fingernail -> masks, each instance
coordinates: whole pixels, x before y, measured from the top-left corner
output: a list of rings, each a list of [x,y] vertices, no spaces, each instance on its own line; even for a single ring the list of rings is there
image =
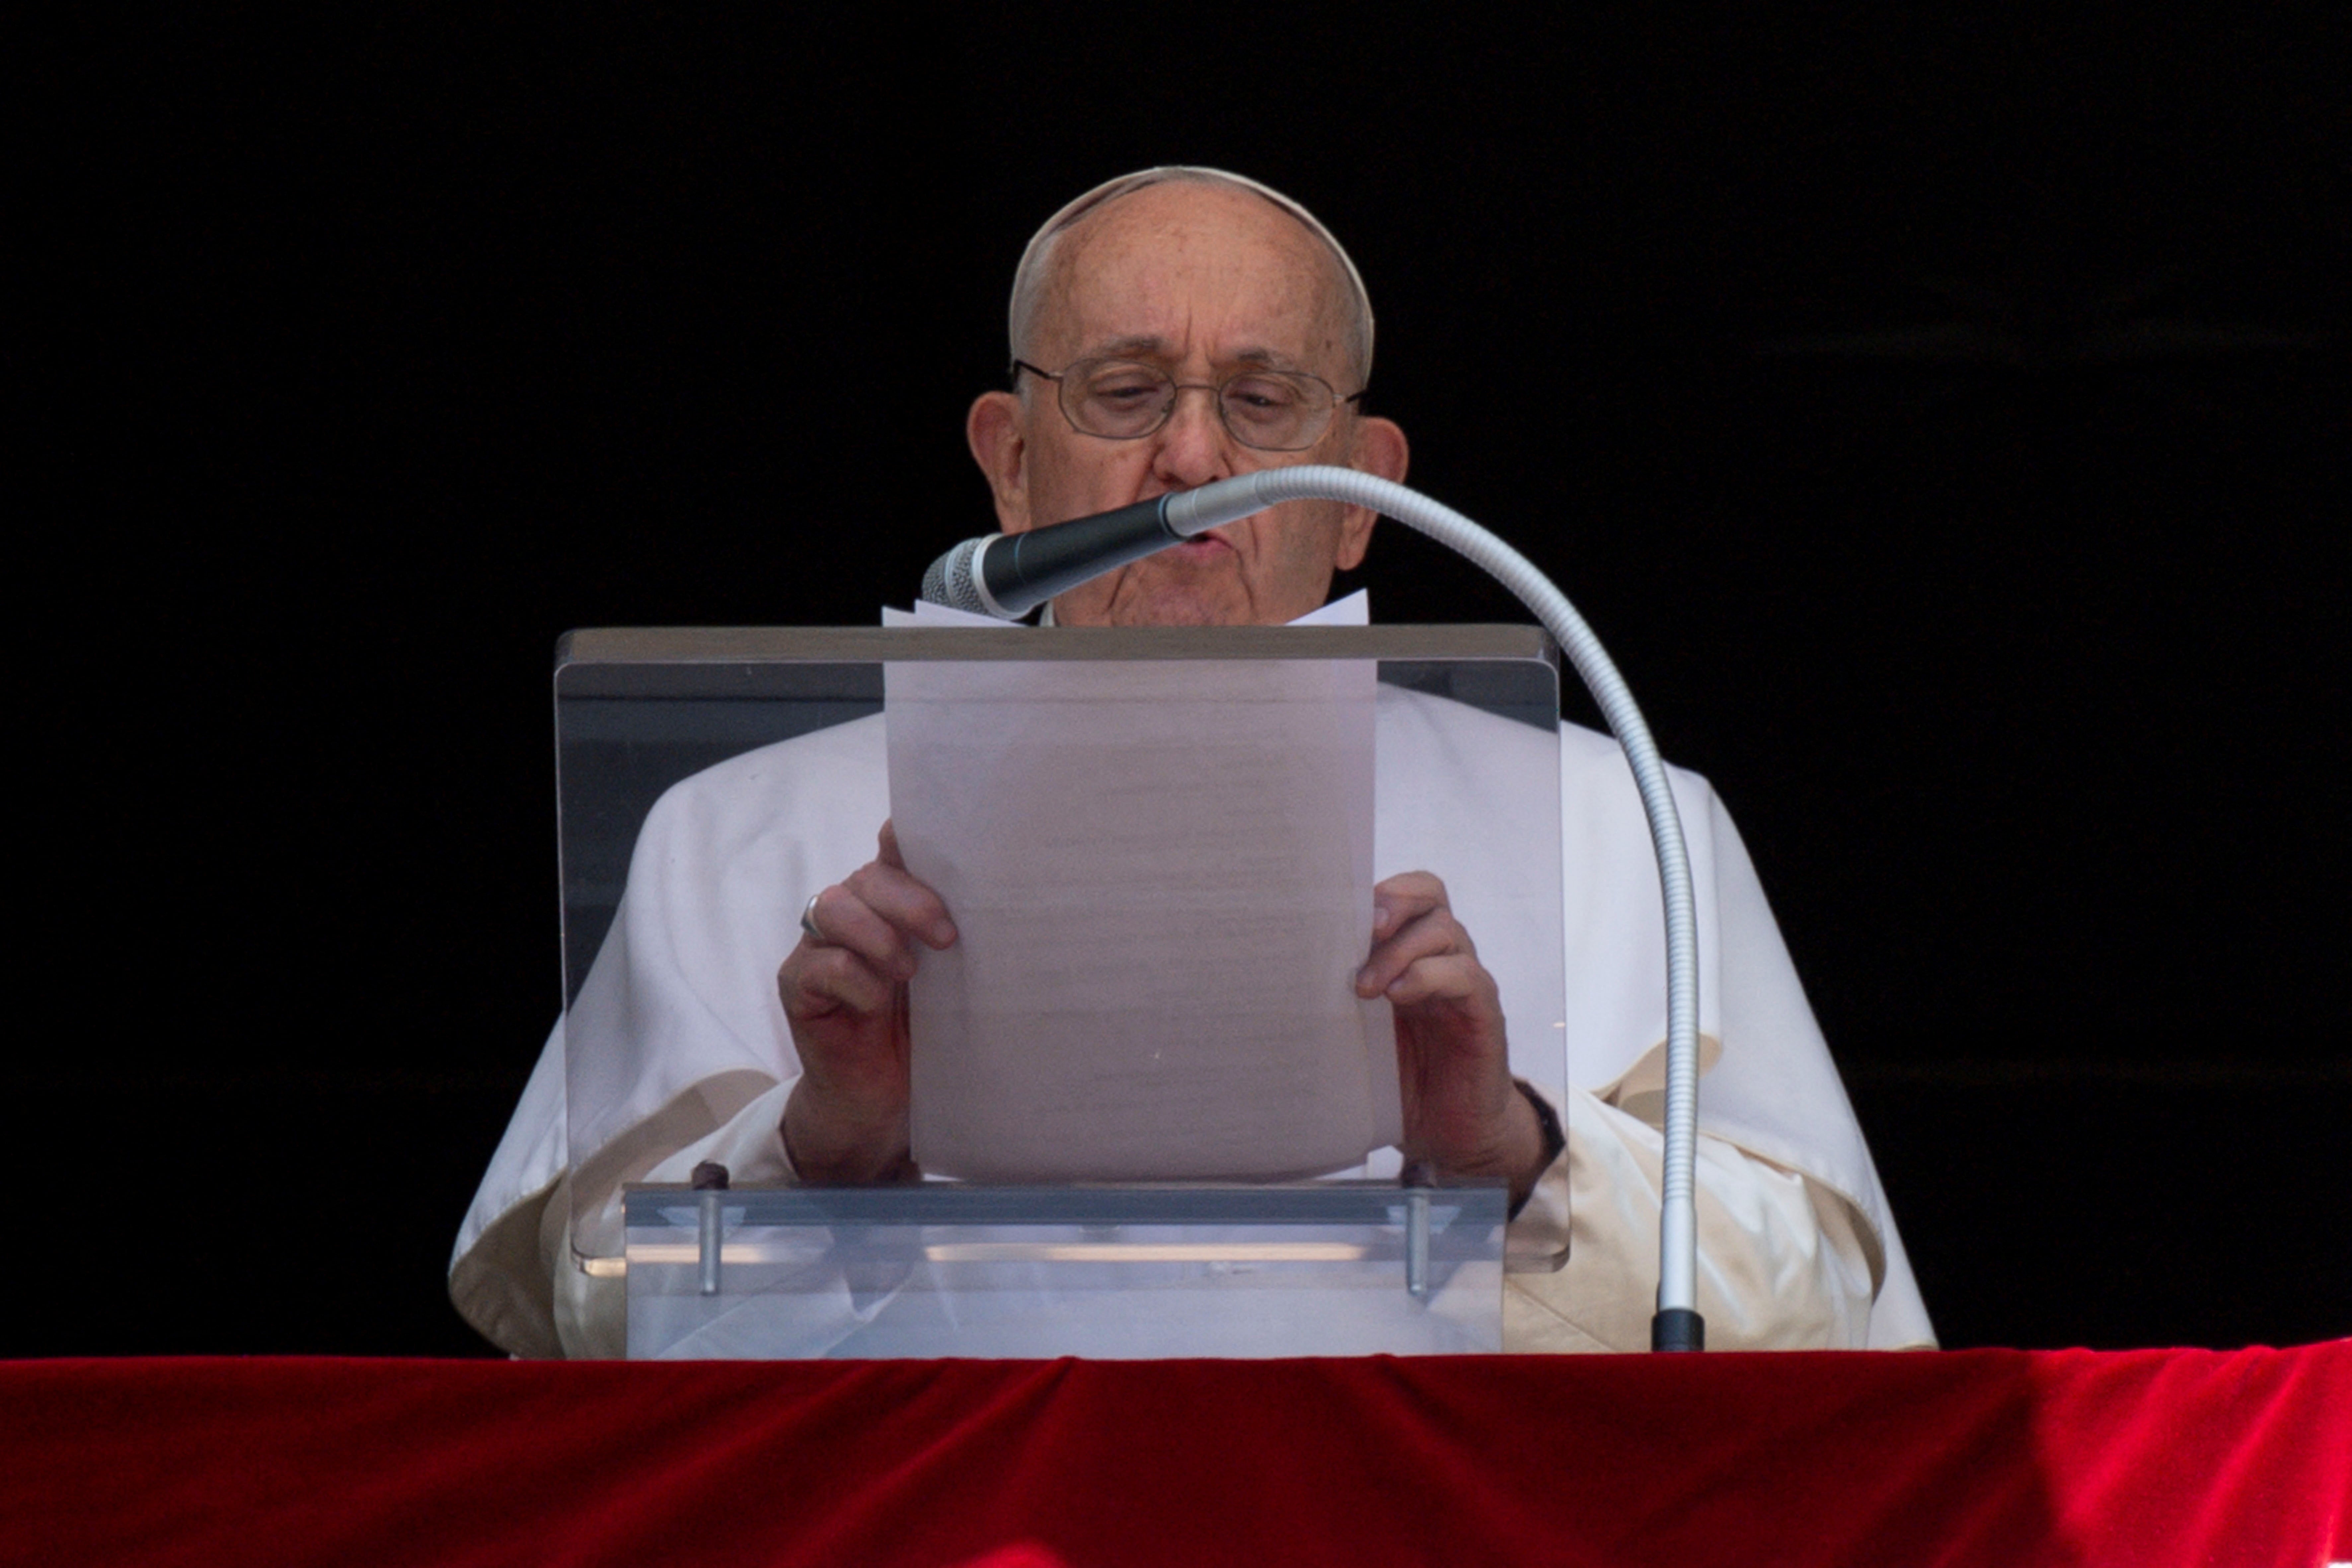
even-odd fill
[[[934,946],[941,948],[950,945],[957,940],[956,928],[950,922],[943,920],[933,926],[930,931],[930,939]]]
[[[1384,906],[1376,906],[1373,929],[1376,933],[1385,931],[1391,922],[1393,917],[1391,910]]]

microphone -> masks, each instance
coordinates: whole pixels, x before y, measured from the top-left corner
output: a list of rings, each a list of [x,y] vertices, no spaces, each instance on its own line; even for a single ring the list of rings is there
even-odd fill
[[[1251,516],[1276,503],[1259,495],[1263,483],[1277,470],[1261,470],[1093,515],[1015,534],[997,534],[964,541],[932,563],[924,575],[920,596],[925,601],[1005,620],[1017,619],[1042,603],[1101,574],[1205,531]]]

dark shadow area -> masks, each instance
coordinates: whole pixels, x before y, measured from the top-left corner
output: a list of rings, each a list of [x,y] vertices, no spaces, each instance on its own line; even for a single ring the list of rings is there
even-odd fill
[[[39,1270],[51,1288],[30,1293],[13,1315],[4,1348],[7,1356],[250,1354],[474,1356],[498,1354],[448,1305],[445,1279],[457,1225],[521,1086],[389,1074],[369,1078],[290,1071],[266,1080],[156,1083],[134,1091],[87,1082],[57,1085],[59,1108],[105,1098],[111,1127],[103,1147],[135,1152],[141,1178],[60,1184],[45,1230],[60,1244],[60,1263]],[[11,1127],[12,1141],[36,1168],[92,1175],[92,1148],[63,1116],[42,1126]]]
[[[1846,1078],[1944,1346],[2118,1349],[2172,1343],[2221,1348],[2305,1343],[2344,1336],[2352,1260],[2337,1239],[2352,1234],[2352,1184],[2343,1181],[2338,1152],[2352,1106],[2352,1073],[2221,1068],[2187,1064],[2037,1069],[2011,1063],[1906,1069],[1847,1068]]]

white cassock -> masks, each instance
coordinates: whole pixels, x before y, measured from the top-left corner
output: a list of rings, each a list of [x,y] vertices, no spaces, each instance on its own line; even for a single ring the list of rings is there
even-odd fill
[[[570,1253],[618,1254],[623,1183],[684,1180],[701,1160],[723,1163],[739,1184],[792,1180],[779,1129],[799,1068],[775,983],[806,899],[872,858],[889,798],[883,720],[877,715],[751,752],[680,782],[656,803],[639,834],[621,908],[578,998],[552,1032],[457,1240],[449,1288],[459,1311],[492,1342],[520,1355],[620,1355],[625,1337],[625,1282],[582,1274]],[[1480,911],[1480,886],[1515,882],[1496,870],[1530,839],[1482,804],[1485,782],[1552,742],[1541,731],[1446,700],[1381,686],[1377,705],[1376,875],[1433,871],[1500,987],[1517,1058],[1567,1039],[1566,1148],[1513,1225],[1513,1244],[1570,1256],[1558,1272],[1506,1275],[1505,1348],[1511,1351],[1645,1350],[1656,1277],[1664,1084],[1664,956],[1658,874],[1636,790],[1614,741],[1570,724],[1558,731],[1567,955],[1565,1029],[1541,1027],[1557,1012],[1524,977],[1549,968],[1526,952],[1525,923]],[[1893,1348],[1933,1343],[1931,1329],[1869,1153],[1741,841],[1705,779],[1673,770],[1698,901],[1704,1074],[1698,1147],[1699,1307],[1712,1348]]]

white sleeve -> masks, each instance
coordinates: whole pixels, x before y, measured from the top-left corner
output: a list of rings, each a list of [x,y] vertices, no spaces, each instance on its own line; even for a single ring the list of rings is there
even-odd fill
[[[1872,1270],[1850,1206],[1828,1188],[1704,1132],[1696,1145],[1699,1241],[1697,1304],[1709,1349],[1836,1349],[1865,1346],[1873,1300]],[[1567,1147],[1513,1225],[1568,1232],[1569,1259],[1553,1272],[1506,1275],[1504,1344],[1507,1352],[1647,1351],[1657,1274],[1663,1134],[1656,1127],[1573,1088],[1563,1109]]]

